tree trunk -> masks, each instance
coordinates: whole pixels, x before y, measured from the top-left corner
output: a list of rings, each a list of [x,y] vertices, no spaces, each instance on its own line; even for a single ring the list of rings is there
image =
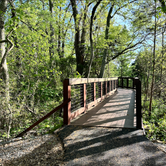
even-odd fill
[[[59,28],[58,41],[58,48],[57,51],[58,49],[58,53],[60,60],[62,58],[61,47],[61,28],[60,24],[61,18],[61,12],[59,15],[59,24],[58,28]],[[60,8],[60,13],[61,11],[61,6]]]
[[[151,115],[152,108],[152,104],[153,92],[154,82],[155,72],[154,74],[155,70],[155,56],[156,42],[156,29],[157,25],[156,10],[156,0],[155,2],[155,21],[154,36],[154,40],[153,55],[153,69],[152,73],[153,71],[152,75],[152,79],[151,88],[150,97],[149,112],[149,118]]]
[[[84,16],[82,22],[82,34],[80,34],[80,19],[78,19],[78,13],[76,5],[76,0],[70,0],[72,6],[73,14],[75,25],[75,39],[74,44],[75,48],[76,60],[76,72],[77,70],[80,75],[83,75],[84,68],[85,66],[84,67],[84,62],[85,48],[84,50],[85,38],[86,33],[85,26],[86,28],[85,23],[85,22],[87,14],[88,5],[86,4],[84,12]]]
[[[106,41],[108,38],[110,23],[110,21],[112,17],[111,18],[111,14],[113,10],[114,4],[110,7],[110,9],[107,17],[107,21],[105,33],[105,37]],[[107,49],[104,49],[103,60],[102,58],[102,63],[100,71],[99,78],[103,78],[105,68],[106,62],[107,53]]]
[[[93,25],[93,21],[96,10],[99,5],[101,1],[102,0],[99,0],[93,8],[92,11],[91,19],[90,26],[90,42],[91,52],[91,56],[89,66],[87,78],[89,78],[91,69],[92,63],[94,57],[93,44],[92,29]]]
[[[4,58],[6,51],[5,42],[1,42],[3,43],[0,43],[0,52],[2,59],[1,59],[0,72],[0,76],[4,82],[5,88],[4,92],[6,100],[5,101],[5,114],[7,129],[7,136],[9,139],[11,126],[12,118],[12,113],[10,107],[10,102],[9,104],[10,99],[9,88],[9,75],[7,63],[6,58],[6,56],[4,60],[3,59]],[[5,30],[4,25],[5,25],[4,21],[4,17],[7,7],[8,1],[6,0],[1,0],[0,5],[0,41],[6,40],[5,39]]]
[[[50,32],[51,30],[49,44],[50,44],[49,48],[50,62],[50,69],[54,68],[53,67],[53,63],[54,49],[54,36],[53,38],[54,34],[54,29],[51,22],[50,23]],[[53,13],[53,4],[52,0],[49,0],[49,9],[52,17]]]
[[[165,24],[162,32],[162,49],[161,53],[162,55],[161,62],[160,66],[161,64],[160,77],[160,84],[162,84],[163,70],[163,65],[164,57],[163,59],[164,55],[164,36],[165,28]],[[161,95],[161,89],[160,87],[159,94],[159,98]]]

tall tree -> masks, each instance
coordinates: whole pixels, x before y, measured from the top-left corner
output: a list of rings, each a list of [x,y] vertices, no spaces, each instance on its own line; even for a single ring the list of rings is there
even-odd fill
[[[12,112],[10,108],[10,102],[9,104],[10,99],[9,86],[9,74],[8,70],[7,61],[6,59],[8,54],[13,47],[13,44],[9,38],[8,38],[12,31],[5,37],[5,14],[7,9],[8,1],[6,0],[2,0],[0,3],[0,52],[1,56],[0,67],[0,78],[4,81],[5,91],[4,89],[5,99],[5,113],[4,113],[6,118],[7,132],[7,137],[9,138],[11,126],[12,116]],[[4,45],[8,44],[11,45],[7,47]]]
[[[97,8],[102,0],[98,0],[96,4],[93,8],[92,11],[90,25],[90,43],[91,53],[89,65],[88,73],[87,78],[89,78],[91,69],[92,63],[94,57],[93,42],[92,30],[93,26],[93,21],[95,14],[95,13],[97,9]]]
[[[137,49],[137,45],[138,47],[145,39],[147,35],[142,36],[142,38],[136,42],[134,41],[136,38],[135,32],[133,32],[133,35],[131,35],[133,39],[132,40],[129,39],[126,43],[126,47],[124,47],[124,43],[121,43],[121,42],[118,35],[115,37],[118,37],[114,39],[114,42],[108,42],[109,37],[109,33],[110,21],[115,15],[123,15],[124,18],[126,18],[128,17],[124,14],[120,14],[119,12],[126,8],[131,4],[137,1],[135,0],[131,1],[123,1],[123,2],[118,4],[113,1],[111,5],[110,9],[107,16],[107,20],[105,32],[105,40],[107,41],[107,45],[109,45],[104,50],[100,72],[99,77],[102,78],[104,74],[105,66],[107,62],[106,63],[108,48],[109,47],[111,47],[113,53],[114,51],[114,55],[112,54],[110,55],[112,55],[109,59],[109,61],[112,60],[116,59],[119,56],[128,52],[133,49]],[[118,51],[116,47],[114,50],[114,46],[116,45],[123,45],[123,47],[119,46],[121,47]],[[140,36],[140,35],[141,34],[137,35]],[[130,40],[130,42],[128,41]]]
[[[107,20],[105,32],[105,40],[108,40],[109,36],[109,33],[110,21],[113,16],[111,16],[114,6],[114,2],[112,3],[107,16]],[[100,78],[102,78],[104,74],[105,66],[106,63],[107,49],[104,49],[104,51],[102,63],[100,72],[99,77]]]
[[[50,62],[50,69],[54,68],[53,67],[53,63],[54,49],[55,51],[54,44],[54,29],[52,23],[52,21],[50,21],[50,38],[49,42],[50,46],[49,48]],[[52,0],[49,0],[49,9],[51,17],[53,17],[53,4]]]
[[[84,69],[85,65],[84,67],[85,49],[85,43],[86,27],[86,21],[88,8],[91,3],[88,3],[86,0],[84,8],[83,13],[79,14],[78,11],[78,7],[76,3],[76,0],[70,0],[72,7],[73,14],[75,25],[75,38],[74,45],[76,57],[76,71],[78,71],[82,76]],[[82,22],[82,27],[81,24],[81,20]],[[81,17],[82,15],[82,19]]]
[[[157,8],[156,1],[155,2],[155,13],[154,18],[155,16],[154,34],[153,49],[153,61],[152,66],[153,64],[152,71],[153,69],[152,74],[152,80],[151,87],[150,96],[149,111],[149,116],[151,116],[152,106],[153,91],[155,75],[155,64],[156,50],[156,35],[157,23],[156,8]]]

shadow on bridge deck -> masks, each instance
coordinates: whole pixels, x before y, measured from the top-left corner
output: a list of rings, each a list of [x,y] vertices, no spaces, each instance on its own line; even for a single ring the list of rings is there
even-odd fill
[[[71,122],[71,125],[79,125],[92,126],[111,127],[130,128],[136,128],[136,117],[135,98],[135,90],[128,89],[124,89],[118,88],[116,95],[112,96],[109,97],[92,109],[88,111],[84,114],[75,119]]]

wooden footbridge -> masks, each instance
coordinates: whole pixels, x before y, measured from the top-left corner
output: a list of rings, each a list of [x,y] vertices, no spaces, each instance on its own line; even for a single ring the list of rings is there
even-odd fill
[[[116,77],[114,78],[81,78],[65,79],[63,85],[63,94],[64,102],[42,118],[28,128],[18,135],[16,137],[22,136],[28,131],[50,116],[57,111],[63,108],[63,121],[64,125],[76,125],[97,126],[108,127],[129,128],[133,128],[142,129],[141,100],[141,83],[138,78],[126,77]]]
[[[137,128],[142,129],[141,114],[141,83],[138,78],[123,77],[121,78],[104,78],[100,79],[92,78],[88,79],[84,78],[80,79],[68,79],[64,81],[64,101],[70,99],[72,100],[64,107],[64,124],[69,125],[69,124],[78,125],[96,126],[111,127],[133,128]],[[81,114],[83,113],[85,114],[76,120],[74,119]]]

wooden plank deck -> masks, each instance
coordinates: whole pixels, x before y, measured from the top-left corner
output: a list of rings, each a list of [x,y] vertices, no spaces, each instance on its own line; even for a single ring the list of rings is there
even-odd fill
[[[117,93],[116,95],[112,96],[111,96],[98,105],[92,109],[88,111],[84,114],[75,119],[71,122],[71,125],[79,125],[92,126],[111,127],[130,128],[136,128],[136,117],[135,98],[135,90],[128,89],[124,89],[118,88]]]

